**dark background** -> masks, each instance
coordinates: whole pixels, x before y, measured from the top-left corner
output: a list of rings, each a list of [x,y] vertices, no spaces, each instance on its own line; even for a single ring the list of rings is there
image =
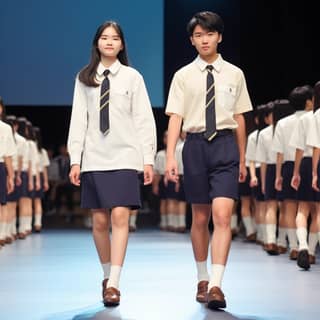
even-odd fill
[[[298,85],[308,84],[313,86],[320,78],[319,74],[320,66],[319,60],[320,52],[317,44],[319,35],[318,19],[315,1],[306,1],[297,3],[287,0],[278,1],[274,0],[266,1],[262,0],[256,1],[235,0],[221,1],[206,1],[166,0],[165,5],[164,20],[164,98],[165,102],[172,77],[175,71],[182,66],[190,62],[196,55],[186,32],[186,25],[194,13],[203,10],[209,10],[219,13],[225,22],[225,30],[219,50],[225,60],[235,64],[244,71],[249,92],[254,106],[279,98],[286,98],[291,90]],[[26,116],[35,125],[41,127],[45,147],[57,149],[58,145],[66,142],[71,110],[70,106],[36,106],[7,106],[7,113]],[[160,136],[167,126],[167,118],[164,114],[164,106],[160,108],[154,108],[154,113],[157,124],[159,147],[162,148]]]

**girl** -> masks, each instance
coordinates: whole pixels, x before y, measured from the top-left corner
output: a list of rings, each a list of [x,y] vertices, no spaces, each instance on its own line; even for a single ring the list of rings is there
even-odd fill
[[[106,306],[114,306],[120,304],[119,280],[128,242],[128,223],[130,210],[140,208],[140,191],[138,175],[138,171],[144,171],[144,184],[151,184],[153,177],[153,166],[156,147],[156,130],[151,106],[142,76],[134,69],[128,66],[128,60],[123,32],[118,24],[112,21],[107,21],[98,28],[93,40],[90,63],[82,69],[76,78],[72,111],[68,141],[68,146],[71,162],[71,168],[69,176],[72,184],[80,187],[80,171],[81,173],[81,207],[92,209],[93,219],[93,237],[104,273],[103,290],[103,301]],[[110,222],[112,227],[112,242],[107,235],[109,230]]]
[[[35,215],[34,220],[34,228],[35,232],[41,232],[42,224],[42,211],[43,213],[42,204],[42,199],[44,195],[44,192],[48,191],[49,187],[48,178],[47,168],[50,164],[47,152],[42,146],[42,138],[40,128],[34,127],[33,129],[34,131],[37,147],[39,158],[39,165],[38,165],[40,180],[40,189],[34,192],[33,206]]]

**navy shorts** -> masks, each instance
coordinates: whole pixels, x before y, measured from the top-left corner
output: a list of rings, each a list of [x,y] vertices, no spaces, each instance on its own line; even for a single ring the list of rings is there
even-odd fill
[[[312,158],[310,157],[304,157],[302,160],[300,168],[300,175],[301,179],[297,194],[297,199],[300,201],[305,201],[310,202],[317,201],[317,192],[313,190],[312,185]]]
[[[265,194],[264,196],[265,200],[279,200],[279,197],[278,192],[275,188],[276,167],[276,165],[274,164],[267,164],[265,183]]]
[[[21,173],[21,177],[22,183],[20,187],[19,186],[21,198],[22,197],[32,198],[33,196],[33,191],[29,191],[28,184],[29,180],[28,173],[26,171],[22,171]]]
[[[264,201],[265,199],[263,192],[262,194],[261,183],[261,171],[259,166],[257,169],[256,167],[256,175],[258,179],[258,184],[257,186],[252,188],[252,194],[254,198],[258,201]]]
[[[43,198],[44,194],[44,177],[42,171],[40,174],[40,190],[35,190],[33,196],[35,198],[41,198],[39,199]],[[34,180],[34,186],[35,184],[35,178]]]
[[[215,197],[222,197],[238,199],[239,157],[238,147],[232,130],[223,130],[218,133],[214,139],[209,142],[203,137],[203,133],[188,133],[182,153],[184,169],[184,186],[187,202],[197,204],[209,204]]]
[[[247,168],[247,174],[245,182],[239,183],[239,196],[242,197],[250,197],[252,195],[252,191],[250,185],[250,179],[249,168]]]
[[[21,189],[22,188],[19,188],[16,184],[17,171],[16,173],[15,171],[14,186],[14,191],[11,193],[7,195],[7,202],[16,202],[20,199]]]
[[[123,169],[125,170],[99,171],[85,172],[81,174],[81,207],[89,209],[102,209],[106,208],[108,209],[116,207],[128,207],[133,210],[141,208],[140,187],[140,181],[136,170]]]
[[[3,162],[1,162],[0,165],[0,203],[1,205],[5,205],[7,200],[7,175],[5,166]]]
[[[293,174],[294,165],[294,161],[287,161],[283,164],[282,169],[282,178],[283,176],[282,190],[280,193],[280,198],[284,200],[297,200],[297,191],[291,187],[291,182]]]

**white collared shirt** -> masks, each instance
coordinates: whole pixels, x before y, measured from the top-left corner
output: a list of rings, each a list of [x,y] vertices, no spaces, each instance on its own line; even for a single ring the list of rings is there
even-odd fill
[[[44,171],[44,167],[48,167],[50,164],[50,163],[47,152],[43,147],[41,150],[41,152],[39,152],[39,172],[43,172]]]
[[[299,119],[302,115],[306,113],[306,111],[296,111],[295,113],[284,118],[278,121],[276,125],[273,139],[272,144],[273,151],[283,154],[283,161],[295,161],[295,148],[289,145],[292,133],[296,130],[298,123]]]
[[[177,71],[174,76],[171,84],[166,109],[166,115],[177,114],[183,118],[183,131],[190,132],[201,132],[205,131],[206,84],[207,74],[206,67],[208,64],[198,56],[194,61]],[[225,129],[233,129],[237,128],[237,123],[234,119],[234,115],[243,113],[252,110],[252,106],[249,95],[247,90],[245,78],[242,71],[237,67],[226,61],[219,55],[212,65],[215,84],[216,127],[218,130]]]
[[[130,67],[122,65],[118,60],[109,67],[110,95],[109,108],[110,130],[107,135],[103,135],[99,128],[100,94],[101,86],[95,87],[88,87],[76,78],[68,141],[68,149],[70,156],[71,164],[81,164],[81,171],[113,170],[122,169],[133,169],[143,171],[143,165],[149,164],[153,165],[156,151],[156,128],[151,106],[143,78],[136,70]],[[100,62],[98,66],[96,75],[97,81],[101,84],[104,78],[103,73],[106,69]]]
[[[273,133],[273,125],[269,125],[269,126],[260,131],[258,139],[256,157],[256,161],[260,162],[261,163],[272,164],[276,164],[276,160],[277,156],[276,152],[274,152],[271,146],[272,145]]]
[[[309,129],[307,133],[307,145],[313,148],[313,147],[320,148],[320,109],[318,109],[313,115],[312,121],[311,121]]]
[[[19,169],[18,167],[19,165],[18,160],[21,155],[22,159],[22,162],[25,157],[28,157],[28,148],[27,143],[25,138],[16,132],[15,131],[14,135],[16,143],[17,152],[15,156],[13,156],[12,161],[13,168],[15,171]]]
[[[0,162],[4,162],[4,157],[11,157],[15,155],[17,151],[16,149],[16,145],[13,136],[13,132],[11,126],[0,120]]]
[[[246,150],[245,156],[246,162],[246,166],[248,166],[250,165],[250,161],[254,161],[256,167],[260,167],[260,163],[258,162],[256,162],[257,144],[258,140],[258,130],[255,130],[248,135]]]
[[[304,157],[312,157],[312,147],[311,147],[307,145],[307,136],[309,128],[310,128],[314,118],[313,111],[308,111],[299,118],[298,123],[295,129],[292,133],[290,140],[289,145],[295,149],[299,149],[304,151]]]
[[[37,144],[32,140],[27,140],[29,146],[28,151],[29,149],[29,161],[31,161],[31,173],[34,177],[39,171],[39,161],[40,163],[39,152],[37,146]]]

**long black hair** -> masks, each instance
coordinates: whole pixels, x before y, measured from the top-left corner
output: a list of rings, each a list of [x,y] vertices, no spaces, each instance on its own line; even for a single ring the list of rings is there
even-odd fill
[[[37,146],[39,152],[41,153],[43,145],[42,144],[42,140],[41,131],[39,127],[33,127],[33,130]]]
[[[117,22],[111,21],[107,21],[98,27],[92,43],[90,63],[82,69],[79,74],[79,80],[86,85],[92,87],[96,87],[100,85],[96,81],[96,71],[101,59],[101,55],[98,46],[98,41],[102,34],[104,30],[108,27],[113,27],[118,34],[121,40],[123,48],[118,54],[118,58],[120,62],[124,65],[129,65],[127,53],[126,45],[123,32],[120,26]]]
[[[18,131],[17,129],[18,134],[20,134],[22,136],[27,139],[27,119],[24,117],[19,117],[18,119],[17,117],[18,127]]]

